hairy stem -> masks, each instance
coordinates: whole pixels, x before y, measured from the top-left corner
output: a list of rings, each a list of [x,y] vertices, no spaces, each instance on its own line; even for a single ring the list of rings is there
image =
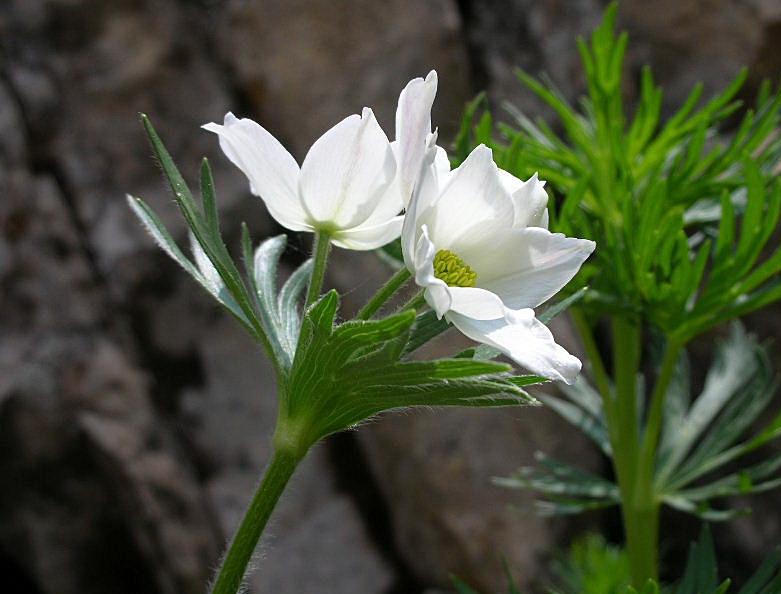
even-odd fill
[[[212,589],[211,594],[236,594],[239,590],[248,565],[262,533],[277,502],[301,459],[300,455],[279,449],[274,452],[258,489],[254,495],[235,535],[223,559]]]
[[[306,298],[306,307],[308,307],[317,300],[321,293],[325,274],[327,261],[331,246],[329,233],[325,231],[320,230],[315,233],[313,252],[313,266]]]
[[[367,320],[371,318],[411,277],[411,273],[406,267],[402,267],[385,283],[357,314],[356,319]]]

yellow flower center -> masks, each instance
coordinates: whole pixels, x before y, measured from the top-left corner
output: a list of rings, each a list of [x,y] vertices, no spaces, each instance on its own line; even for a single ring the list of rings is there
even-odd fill
[[[433,263],[435,276],[445,282],[448,286],[463,287],[475,287],[477,275],[459,256],[449,250],[439,250],[435,255]]]

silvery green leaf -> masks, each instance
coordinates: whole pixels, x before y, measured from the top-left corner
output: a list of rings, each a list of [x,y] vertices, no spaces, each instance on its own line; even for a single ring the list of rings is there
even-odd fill
[[[552,459],[539,452],[535,456],[539,465],[532,467],[524,467],[510,477],[493,479],[495,483],[504,487],[534,490],[546,498],[536,502],[535,507],[538,513],[543,516],[566,515],[617,505],[620,501],[618,487],[613,483],[586,471]]]
[[[249,327],[249,322],[241,309],[231,295],[227,292],[221,279],[193,236],[190,235],[192,252],[196,261],[196,266],[185,256],[155,213],[141,199],[127,195],[127,201],[131,208],[155,241],[163,250],[222,305],[244,324]]]
[[[213,180],[207,161],[203,161],[201,169],[201,188],[203,208],[199,208],[177,167],[156,131],[147,117],[143,114],[141,118],[153,149],[173,192],[175,200],[195,240],[192,244],[199,246],[194,255],[200,267],[194,277],[234,315],[240,320],[254,338],[258,339],[264,346],[277,367],[279,348],[268,337],[254,299],[242,278],[220,236],[217,215]],[[156,239],[176,261],[192,274],[192,265],[178,250],[171,247],[170,236],[158,230]],[[142,212],[144,221],[148,228],[162,228],[150,209],[141,203],[130,203],[136,213]],[[208,279],[202,271],[207,271]],[[221,280],[218,284],[216,276]]]
[[[604,416],[601,396],[591,385],[582,373],[572,385],[560,384],[557,386],[566,397],[572,402],[583,409],[594,418],[604,421]]]
[[[578,302],[585,297],[588,291],[588,287],[583,287],[569,296],[551,305],[539,314],[536,316],[540,322],[547,325],[556,317]]]
[[[568,422],[579,429],[586,435],[594,441],[606,456],[612,457],[612,450],[607,432],[607,428],[602,419],[594,416],[585,409],[560,398],[547,395],[538,395],[538,399],[548,406]]]
[[[679,425],[663,436],[664,450],[669,452],[664,465],[659,472],[660,479],[667,478],[683,460],[701,434],[705,431],[731,398],[751,380],[757,368],[756,343],[748,337],[742,327],[734,324],[729,340],[721,344],[715,356],[713,365],[706,376],[705,387]]]
[[[307,286],[313,263],[312,259],[308,259],[292,273],[279,292],[277,304],[281,326],[287,347],[292,354],[295,350],[300,326],[299,304],[300,298]]]
[[[286,246],[287,239],[285,235],[279,235],[263,241],[255,250],[253,260],[253,277],[258,292],[258,296],[268,311],[277,311],[276,280],[279,260]]]

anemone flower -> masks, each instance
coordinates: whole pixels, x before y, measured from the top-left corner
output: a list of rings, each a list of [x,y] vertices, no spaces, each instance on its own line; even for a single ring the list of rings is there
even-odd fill
[[[435,135],[430,135],[421,177],[408,208],[402,232],[402,247],[405,263],[424,292],[425,300],[440,318],[444,317],[469,338],[496,348],[535,374],[571,383],[580,371],[581,362],[556,343],[549,329],[535,317],[534,308],[545,302],[569,282],[595,248],[594,242],[548,231],[547,194],[536,175],[525,182],[498,168],[493,161],[491,150],[483,145],[477,147],[458,168],[450,172],[445,153],[435,145]]]
[[[273,135],[256,122],[227,113],[223,124],[209,123],[202,128],[217,134],[223,152],[249,179],[251,192],[262,199],[272,217],[283,226],[294,231],[325,232],[334,244],[340,247],[357,250],[375,249],[397,238],[401,231],[403,217],[399,214],[409,201],[426,149],[426,138],[431,129],[430,113],[437,87],[437,72],[431,71],[425,79],[417,78],[409,82],[400,94],[396,116],[396,141],[390,142],[369,108],[364,108],[361,114],[349,116],[324,133],[310,148],[301,166]]]

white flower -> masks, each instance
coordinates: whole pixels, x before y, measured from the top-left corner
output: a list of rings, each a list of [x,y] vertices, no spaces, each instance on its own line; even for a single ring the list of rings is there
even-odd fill
[[[437,73],[433,71],[424,79],[411,80],[400,94],[396,117],[396,140],[391,143],[377,122],[371,109],[365,107],[361,115],[351,115],[326,132],[312,145],[300,167],[283,145],[260,125],[249,119],[238,119],[231,112],[225,116],[223,125],[208,123],[202,128],[218,134],[222,151],[249,179],[251,192],[262,198],[272,217],[286,228],[297,231],[327,231],[336,246],[358,250],[375,249],[397,238],[401,231],[403,217],[399,214],[409,201],[425,153],[427,136],[431,128],[430,113],[437,86]]]
[[[572,383],[580,370],[581,362],[556,343],[549,329],[536,318],[533,309],[553,296],[574,276],[595,247],[593,241],[571,238],[548,231],[547,195],[536,175],[525,182],[498,168],[493,162],[491,150],[482,145],[476,148],[457,170],[450,171],[445,152],[435,146],[435,135],[430,135],[424,171],[408,208],[402,235],[402,247],[406,266],[414,274],[416,283],[425,290],[425,299],[439,317],[443,316],[469,338],[493,346],[535,374]]]

